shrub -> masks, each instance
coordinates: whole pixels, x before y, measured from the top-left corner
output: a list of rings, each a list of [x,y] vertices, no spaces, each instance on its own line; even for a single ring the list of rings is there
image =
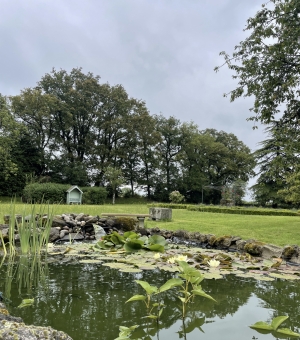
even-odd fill
[[[69,189],[70,185],[51,183],[34,183],[26,185],[23,191],[23,199],[27,202],[41,203],[42,201],[52,203],[66,203],[66,191]]]
[[[178,191],[174,191],[170,193],[169,198],[172,203],[183,203],[185,200],[184,196]]]
[[[83,203],[86,204],[93,204],[97,205],[104,204],[107,197],[107,192],[105,188],[103,187],[84,187],[80,189],[83,191]]]

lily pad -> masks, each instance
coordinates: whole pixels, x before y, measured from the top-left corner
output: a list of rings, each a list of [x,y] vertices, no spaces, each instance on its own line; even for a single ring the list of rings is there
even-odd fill
[[[269,276],[282,279],[291,280],[299,280],[300,278],[299,276],[291,274],[277,273],[270,273]]]
[[[135,273],[139,273],[143,271],[142,270],[137,268],[134,268],[129,267],[125,268],[119,269],[120,272]]]
[[[96,263],[100,263],[104,262],[98,259],[83,259],[85,260],[80,260],[79,263],[91,263],[89,264]]]
[[[222,279],[223,277],[220,273],[212,272],[206,272],[208,273],[204,273],[203,275],[205,279]]]

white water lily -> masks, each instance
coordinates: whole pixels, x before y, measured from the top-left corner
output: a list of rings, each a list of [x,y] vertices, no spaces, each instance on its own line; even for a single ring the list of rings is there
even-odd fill
[[[176,259],[178,261],[182,261],[187,262],[188,257],[185,255],[178,255]]]
[[[176,257],[172,257],[168,259],[167,262],[167,263],[172,264],[174,264],[176,259],[174,258]]]
[[[218,267],[220,265],[220,261],[213,259],[209,261],[208,262],[209,266],[212,267]]]
[[[155,253],[154,255],[154,259],[159,259],[161,257],[160,253]]]

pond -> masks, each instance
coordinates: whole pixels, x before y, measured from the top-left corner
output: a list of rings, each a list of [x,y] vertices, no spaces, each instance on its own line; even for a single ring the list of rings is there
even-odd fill
[[[166,307],[161,316],[160,330],[157,334],[156,322],[142,317],[146,315],[145,304],[141,301],[125,303],[132,295],[144,293],[142,288],[133,280],[144,280],[158,287],[177,274],[156,270],[146,270],[141,273],[125,273],[99,264],[81,263],[67,263],[31,264],[32,277],[25,261],[18,266],[5,263],[0,270],[1,279],[0,290],[4,294],[9,312],[15,316],[20,316],[26,324],[49,326],[66,332],[75,340],[112,340],[118,337],[120,325],[125,326],[140,325],[132,339],[136,338],[147,339],[186,339],[190,340],[207,339],[221,340],[260,339],[266,340],[275,338],[270,334],[263,335],[248,327],[258,321],[270,321],[277,315],[289,315],[289,319],[282,326],[290,328],[296,332],[300,331],[300,282],[277,279],[271,283],[249,278],[241,278],[230,274],[219,280],[204,280],[202,284],[203,290],[214,298],[218,303],[198,296],[188,307],[184,334],[181,316],[181,308],[174,289],[164,293],[163,299]],[[16,308],[24,298],[35,298],[33,306],[22,308]]]

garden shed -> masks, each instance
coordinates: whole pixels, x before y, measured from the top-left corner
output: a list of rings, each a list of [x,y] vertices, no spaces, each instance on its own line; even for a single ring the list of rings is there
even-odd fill
[[[67,193],[67,198],[66,203],[69,204],[81,204],[82,202],[82,195],[83,193],[78,186],[72,186],[66,191]]]

